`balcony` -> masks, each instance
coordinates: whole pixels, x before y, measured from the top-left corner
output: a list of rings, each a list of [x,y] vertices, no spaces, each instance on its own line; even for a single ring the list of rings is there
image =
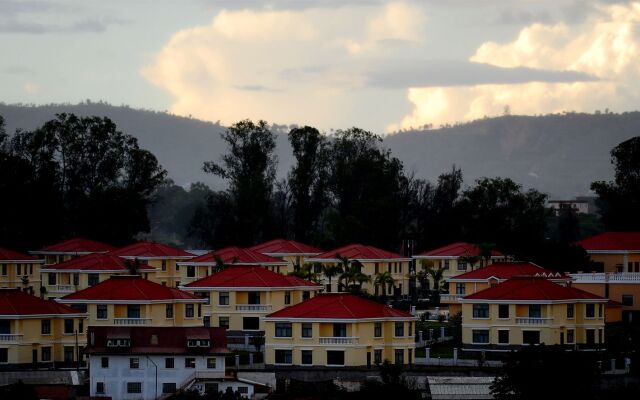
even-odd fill
[[[240,304],[236,305],[236,310],[239,311],[260,312],[266,312],[271,311],[272,307],[271,305],[253,304]]]
[[[15,342],[19,341],[23,335],[21,334],[0,334],[0,343]]]
[[[129,326],[138,325],[146,325],[150,323],[152,319],[150,318],[114,318],[114,325],[125,325]]]
[[[609,272],[605,273],[580,273],[570,274],[571,278],[573,278],[575,283],[600,283],[613,282],[636,283],[640,283],[640,273],[636,272]]]
[[[320,337],[319,340],[319,344],[324,345],[347,345],[358,344],[358,337]]]
[[[553,318],[544,318],[524,317],[516,317],[516,324],[519,325],[545,325],[550,324],[553,320]]]
[[[443,303],[459,303],[460,301],[464,296],[464,294],[440,294],[440,301]]]
[[[56,291],[59,293],[71,293],[75,292],[75,286],[73,285],[57,285],[56,287]]]

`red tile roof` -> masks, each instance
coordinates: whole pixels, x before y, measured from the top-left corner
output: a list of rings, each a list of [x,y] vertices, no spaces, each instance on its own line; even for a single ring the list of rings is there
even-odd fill
[[[69,307],[51,300],[45,300],[29,294],[17,289],[12,289],[2,288],[0,291],[0,316],[58,315],[69,315],[74,314],[85,315]]]
[[[333,262],[338,261],[338,256],[345,257],[351,260],[366,261],[374,261],[378,260],[385,261],[398,261],[411,260],[396,253],[394,253],[371,246],[368,246],[360,244],[350,244],[309,258],[305,261],[312,262]]]
[[[152,242],[141,241],[115,250],[109,254],[129,258],[154,259],[171,259],[182,258],[186,259],[194,257],[193,255],[183,250],[163,244]]]
[[[640,251],[640,232],[606,232],[575,242],[589,252],[623,251]]]
[[[321,288],[318,284],[297,277],[284,275],[271,271],[259,266],[233,266],[224,269],[221,271],[186,285],[186,288],[251,288],[283,288],[296,287]]]
[[[266,316],[266,318],[287,318],[332,319],[367,319],[390,318],[415,318],[407,312],[392,308],[380,303],[365,299],[356,295],[345,293],[337,293],[335,294],[321,294],[303,302],[286,308]]]
[[[0,247],[0,261],[23,261],[40,262],[40,260],[33,256],[25,254],[15,251],[6,248]]]
[[[297,255],[316,255],[322,253],[322,250],[312,246],[291,240],[279,239],[268,241],[251,247],[248,249],[264,254],[274,256]]]
[[[89,338],[85,353],[112,354],[203,354],[223,354],[228,353],[225,328],[199,327],[124,327],[90,326],[88,330],[87,338]],[[107,347],[107,339],[130,339],[130,347]],[[190,339],[208,339],[210,343],[209,347],[188,347],[186,341]]]
[[[152,282],[139,276],[123,275],[115,275],[108,279],[96,285],[66,296],[58,300],[63,303],[82,301],[88,302],[95,301],[137,301],[141,302],[158,301],[169,301],[173,300],[178,301],[202,299],[191,294],[180,290]]]
[[[481,268],[450,278],[449,281],[482,280],[486,280],[490,278],[496,278],[500,280],[504,280],[509,279],[515,276],[541,276],[550,279],[570,279],[562,273],[549,270],[535,264],[527,262],[497,262],[485,267]]]
[[[236,247],[228,247],[222,249],[207,253],[198,257],[193,258],[186,262],[178,263],[181,265],[216,265],[216,258],[219,257],[227,265],[283,265],[287,265],[289,263],[279,258],[270,256],[248,249],[243,249]]]
[[[128,263],[132,263],[136,261],[125,259],[121,257],[109,254],[96,253],[86,255],[60,263],[48,266],[42,271],[47,272],[48,270],[97,271],[128,271]],[[137,266],[140,271],[152,270],[156,269],[142,262]]]
[[[74,238],[44,247],[37,251],[31,252],[35,254],[41,254],[45,253],[52,254],[81,254],[86,253],[107,252],[116,249],[114,246],[96,241],[82,238]]]
[[[416,255],[415,258],[426,257],[430,257],[434,258],[441,257],[449,257],[472,256],[480,256],[480,250],[477,245],[464,242],[457,242]],[[503,257],[504,255],[500,252],[494,249],[491,253],[492,257]]]
[[[511,301],[528,301],[547,302],[569,300],[591,300],[603,302],[607,302],[608,300],[596,295],[576,288],[564,286],[554,283],[545,278],[529,276],[517,276],[497,285],[464,297],[463,296],[462,303],[470,300]]]

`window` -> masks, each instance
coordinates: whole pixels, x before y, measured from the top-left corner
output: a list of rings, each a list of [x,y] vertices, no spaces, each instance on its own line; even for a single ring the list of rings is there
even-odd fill
[[[588,318],[595,318],[595,305],[592,303],[588,303],[587,305],[586,303],[585,317]]]
[[[595,344],[595,330],[593,329],[587,329],[585,330],[586,336],[586,343],[587,345],[591,345]]]
[[[449,268],[450,260],[444,260],[444,265],[443,269],[448,270]]]
[[[633,295],[629,294],[623,294],[622,297],[622,301],[621,301],[624,306],[633,306]]]
[[[344,365],[344,351],[327,351],[327,365],[337,365],[339,366]]]
[[[382,337],[382,323],[380,322],[375,322],[374,325],[374,337],[378,338],[381,337]]]
[[[259,330],[259,317],[243,317],[243,330]]]
[[[17,270],[17,274],[18,276],[23,274],[21,272],[22,268],[22,265],[20,264],[16,264]]]
[[[290,291],[286,291],[284,295],[284,304],[287,305],[291,304],[291,293]]]
[[[465,293],[465,284],[463,283],[456,283],[456,294],[460,295],[464,295]]]
[[[237,392],[240,394],[248,394],[248,387],[244,386],[240,386],[237,388]]]
[[[472,330],[472,342],[476,344],[488,344],[489,342],[489,330]]]
[[[70,334],[74,333],[74,320],[72,319],[64,319],[64,333],[66,334]]]
[[[376,276],[379,272],[379,263],[376,262],[374,265],[374,274],[376,274]]]
[[[195,266],[187,266],[187,277],[191,278],[195,277]]]
[[[473,304],[473,318],[489,318],[489,305],[487,304]]]
[[[127,382],[127,393],[142,393],[142,383],[140,382]]]
[[[162,260],[161,263],[161,269],[162,271],[166,271],[167,269],[167,265],[166,260]]]
[[[311,299],[310,298],[310,292],[308,291],[303,291],[302,294],[302,299],[303,301]]]
[[[382,351],[381,349],[378,349],[374,350],[374,362],[375,364],[379,364],[382,363]]]
[[[529,313],[529,315],[528,313],[529,318],[541,318],[541,305],[537,304],[533,305],[529,305],[528,309]]]
[[[227,316],[220,316],[219,318],[219,322],[218,326],[221,328],[229,329],[229,317]]]
[[[260,293],[258,292],[249,292],[248,295],[248,304],[256,304],[254,305],[260,304]]]
[[[68,365],[74,362],[74,355],[75,349],[73,346],[64,346],[63,349],[63,353],[64,363]]]
[[[175,362],[174,358],[170,357],[166,357],[168,358],[165,358],[165,368],[168,369],[173,369],[175,366]]]
[[[395,322],[395,329],[394,333],[395,337],[403,337],[404,335],[404,323],[402,322]]]
[[[56,285],[56,274],[54,273],[48,273],[48,285],[51,286]]]
[[[192,304],[185,304],[185,317],[188,318],[193,318],[194,316],[194,305]]]
[[[140,313],[140,305],[128,305],[127,308],[127,318],[131,318],[136,319],[140,318],[141,314]]]
[[[74,286],[78,286],[79,284],[79,275],[78,273],[74,273],[73,276],[73,284]]]
[[[567,339],[567,343],[572,344],[574,343],[575,339],[575,334],[573,329],[567,329],[566,334]]]
[[[275,350],[275,363],[278,364],[291,364],[292,362],[292,350]]]
[[[162,393],[166,394],[171,393],[175,393],[176,391],[176,383],[163,383],[162,386]]]
[[[139,358],[130,358],[130,369],[138,369],[140,364],[139,363]]]
[[[96,393],[99,394],[104,394],[105,392],[105,387],[104,382],[96,382]]]
[[[229,305],[229,292],[219,292],[219,305]]]
[[[457,267],[458,271],[466,271],[467,267],[467,263],[459,260],[457,264]]]
[[[210,327],[211,325],[211,317],[209,316],[204,316],[203,319],[203,326],[206,327]]]
[[[567,304],[567,319],[573,319],[574,317],[574,305],[572,304]]]
[[[41,350],[41,359],[43,362],[47,362],[51,361],[51,347],[42,347]]]
[[[509,331],[507,330],[498,330],[498,343],[501,344],[509,344]]]
[[[212,358],[207,358],[207,369],[216,369],[216,358],[214,357],[210,357]]]
[[[333,337],[346,337],[347,333],[346,324],[342,323],[334,323],[333,326]]]
[[[96,318],[99,320],[104,320],[108,319],[108,316],[107,305],[97,305],[97,311]]]
[[[531,345],[540,343],[540,332],[538,331],[524,331],[522,332],[523,336],[523,344],[527,344]]]
[[[7,276],[8,273],[7,268],[7,264],[2,264],[2,274],[3,276]]]
[[[598,318],[602,318],[603,316],[603,304],[598,304]]]
[[[503,319],[508,319],[509,317],[509,305],[507,304],[499,304],[498,307],[498,314],[499,314],[498,318]]]
[[[8,348],[0,348],[0,363],[7,363],[8,361]]]
[[[101,357],[101,368],[109,368],[109,358],[107,357]]]
[[[312,351],[313,350],[302,350],[301,353],[301,364],[305,365],[309,365],[313,364]]]
[[[94,286],[98,284],[99,282],[99,274],[93,273],[89,273],[88,276],[88,285],[90,286]]]
[[[312,336],[312,324],[310,323],[302,323],[302,327],[301,325],[302,331],[302,337],[305,338],[311,338]]]
[[[52,334],[51,333],[51,321],[49,320],[41,320],[41,334],[46,335]]]
[[[196,364],[196,362],[195,358],[190,357],[186,357],[188,358],[185,358],[185,368],[195,368]]]
[[[292,324],[290,323],[276,323],[275,326],[275,337],[292,337]]]
[[[403,365],[404,363],[404,350],[402,349],[396,349],[394,352],[395,365]]]
[[[165,314],[167,319],[173,319],[174,317],[174,305],[172,304],[166,304]]]

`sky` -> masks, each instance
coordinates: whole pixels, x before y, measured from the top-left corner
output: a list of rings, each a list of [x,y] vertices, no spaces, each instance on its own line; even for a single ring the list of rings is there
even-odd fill
[[[607,109],[618,112],[637,110],[640,96],[640,2],[593,0],[424,0],[418,1],[338,0],[221,0],[217,1],[117,0],[106,1],[0,0],[0,101],[7,103],[76,103],[87,99],[163,111],[228,124],[247,118],[281,124],[313,125],[325,131],[355,126],[381,133],[461,122],[509,113],[532,115],[570,111],[592,112]]]

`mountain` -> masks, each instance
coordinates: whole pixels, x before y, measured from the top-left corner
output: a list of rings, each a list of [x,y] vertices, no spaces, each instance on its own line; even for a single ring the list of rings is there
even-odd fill
[[[555,197],[565,197],[586,194],[592,181],[612,179],[613,170],[610,161],[610,150],[620,142],[640,134],[640,111],[620,114],[583,114],[573,113],[538,116],[506,116],[485,119],[438,129],[406,131],[385,136],[384,142],[394,155],[403,161],[407,169],[415,171],[417,176],[432,180],[455,164],[462,169],[466,184],[471,185],[474,179],[485,176],[497,176],[510,177],[526,187],[534,187]],[[154,153],[176,183],[182,185],[201,180],[216,189],[223,188],[224,182],[202,171],[203,161],[217,160],[226,149],[219,135],[225,128],[219,124],[153,111],[134,109],[128,107],[89,102],[75,105],[54,105],[32,106],[0,104],[0,114],[5,118],[8,133],[19,129],[33,129],[62,112],[89,115],[106,116],[114,120],[121,130],[137,137],[141,145]],[[291,150],[286,137],[287,126],[274,126],[278,133],[277,150],[279,160],[278,175],[284,177],[292,164]]]

